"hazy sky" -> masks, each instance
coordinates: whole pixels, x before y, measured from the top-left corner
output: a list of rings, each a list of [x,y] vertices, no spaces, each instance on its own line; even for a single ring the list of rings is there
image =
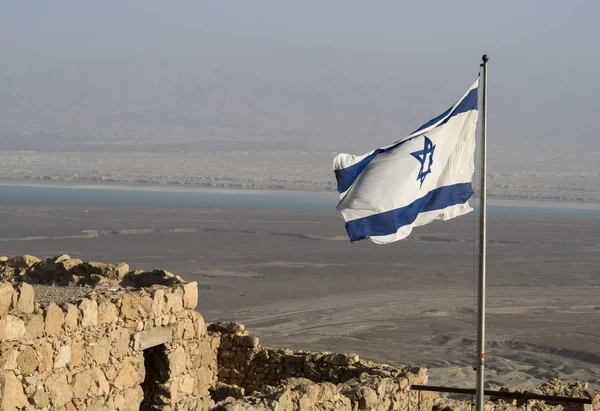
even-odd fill
[[[377,1],[371,2],[350,0],[330,1],[186,1],[168,2],[151,0],[86,2],[78,1],[44,1],[16,2],[3,0],[0,16],[0,47],[3,51],[3,64],[16,65],[38,53],[47,55],[57,53],[62,57],[70,53],[183,51],[229,40],[265,46],[332,47],[355,49],[385,49],[409,52],[455,54],[457,59],[477,56],[484,50],[500,61],[510,58],[526,58],[525,64],[537,61],[541,65],[551,65],[558,60],[567,60],[575,64],[597,65],[599,60],[597,19],[600,14],[600,3],[592,0],[546,1]]]
[[[69,65],[80,61],[99,60],[111,61],[130,56],[192,54],[207,50],[287,49],[292,50],[313,49],[380,50],[402,56],[414,64],[415,72],[436,73],[446,81],[458,84],[460,92],[473,78],[483,53],[490,54],[490,85],[495,87],[498,106],[510,112],[512,101],[519,101],[518,111],[531,110],[528,116],[531,122],[555,121],[551,127],[565,133],[592,131],[592,120],[600,110],[598,73],[600,64],[598,17],[600,13],[600,2],[591,0],[535,1],[514,0],[496,1],[326,1],[322,0],[282,1],[111,1],[16,1],[0,0],[0,48],[1,54],[0,79],[42,69]],[[561,115],[566,118],[561,124],[555,120]]]

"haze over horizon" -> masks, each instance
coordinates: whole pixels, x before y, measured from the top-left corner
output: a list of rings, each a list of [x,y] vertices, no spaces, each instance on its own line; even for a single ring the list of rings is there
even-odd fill
[[[286,4],[268,0],[259,4],[187,2],[176,7],[153,1],[145,2],[86,4],[68,1],[57,4],[10,4],[0,18],[0,48],[4,51],[0,79],[0,138],[8,149],[62,150],[69,145],[97,150],[99,146],[133,145],[143,150],[144,145],[193,145],[201,141],[278,142],[293,150],[366,151],[406,135],[453,103],[476,78],[481,53],[490,54],[490,144],[509,157],[515,144],[534,154],[585,151],[590,154],[599,150],[591,122],[600,105],[595,96],[600,90],[596,74],[599,59],[594,53],[594,16],[600,12],[599,4],[587,1],[561,2],[505,2],[493,5],[476,2],[417,4],[342,2]]]

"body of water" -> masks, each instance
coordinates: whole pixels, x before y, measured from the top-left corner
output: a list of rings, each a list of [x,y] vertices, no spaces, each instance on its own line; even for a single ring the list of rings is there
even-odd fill
[[[334,212],[338,197],[336,193],[240,190],[236,191],[201,189],[194,190],[158,189],[114,188],[38,186],[0,185],[0,204],[29,205],[56,205],[126,207],[197,208],[206,209],[232,209],[255,210],[321,212]],[[488,215],[493,216],[502,216],[544,218],[600,218],[600,205],[594,204],[560,203],[492,200],[488,204]]]

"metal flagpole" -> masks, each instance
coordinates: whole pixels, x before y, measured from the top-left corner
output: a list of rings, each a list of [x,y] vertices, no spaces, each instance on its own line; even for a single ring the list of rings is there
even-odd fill
[[[481,67],[483,68],[482,79],[482,97],[481,130],[481,155],[480,210],[479,267],[478,296],[478,324],[477,347],[479,358],[479,362],[477,367],[476,386],[476,411],[483,411],[484,405],[484,381],[485,359],[485,308],[486,286],[486,193],[487,186],[486,181],[486,149],[487,119],[487,70],[488,56],[483,54]]]

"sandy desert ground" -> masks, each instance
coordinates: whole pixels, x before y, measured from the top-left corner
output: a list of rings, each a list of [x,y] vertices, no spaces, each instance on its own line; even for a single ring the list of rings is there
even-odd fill
[[[32,254],[44,257],[66,253],[76,257],[109,262],[127,261],[135,268],[164,268],[198,282],[201,290],[199,309],[208,321],[231,320],[245,322],[264,345],[311,350],[353,351],[368,359],[394,364],[419,364],[430,368],[430,383],[472,387],[474,382],[473,361],[473,327],[474,217],[470,216],[417,229],[411,239],[385,247],[365,242],[351,244],[346,238],[340,216],[335,213],[275,212],[140,208],[90,208],[59,206],[4,206],[0,207],[0,255]],[[494,217],[489,221],[488,378],[491,387],[502,383],[531,388],[541,380],[556,377],[585,380],[600,388],[600,220],[569,219],[559,220]]]

